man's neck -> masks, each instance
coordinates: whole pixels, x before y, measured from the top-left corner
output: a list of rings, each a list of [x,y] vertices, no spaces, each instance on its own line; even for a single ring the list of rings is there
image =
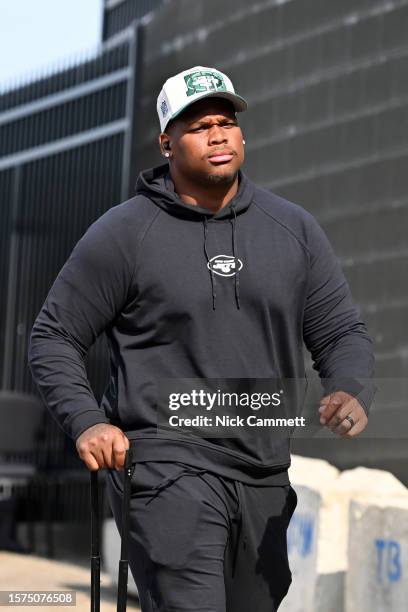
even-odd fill
[[[182,201],[188,204],[206,208],[215,213],[227,205],[232,198],[236,195],[239,186],[238,173],[232,184],[217,184],[204,186],[193,184],[183,177],[178,177],[170,168],[170,174],[173,181],[175,190]]]

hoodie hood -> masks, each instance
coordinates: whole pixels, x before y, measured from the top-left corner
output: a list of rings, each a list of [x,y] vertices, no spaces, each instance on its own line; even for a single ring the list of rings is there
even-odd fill
[[[237,227],[237,216],[245,212],[251,204],[254,192],[254,185],[241,170],[237,171],[239,184],[237,193],[225,206],[215,213],[204,207],[184,203],[175,190],[174,184],[170,174],[169,163],[158,166],[144,170],[140,173],[136,183],[136,194],[146,196],[167,213],[182,219],[202,222],[204,227],[203,238],[203,249],[211,279],[212,295],[212,309],[216,310],[216,277],[207,250],[207,240],[209,228],[208,220],[219,221],[231,219],[233,252],[236,309],[240,309],[239,270]]]
[[[254,190],[254,186],[245,174],[240,169],[238,172],[239,188],[235,196],[227,204],[215,214],[206,208],[196,205],[191,205],[183,202],[176,192],[170,173],[169,164],[166,163],[162,165],[141,171],[136,183],[136,194],[140,195],[144,195],[150,199],[158,206],[167,212],[171,215],[193,220],[195,219],[200,220],[204,217],[219,220],[230,218],[233,214],[232,209],[233,207],[237,215],[247,210],[252,201]]]

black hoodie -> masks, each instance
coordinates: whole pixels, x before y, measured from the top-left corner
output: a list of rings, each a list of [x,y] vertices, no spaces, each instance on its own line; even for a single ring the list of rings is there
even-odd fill
[[[264,433],[243,428],[239,438],[205,438],[187,434],[169,435],[157,428],[157,387],[162,379],[301,379],[305,377],[303,347],[307,346],[320,377],[334,380],[372,377],[374,364],[371,342],[329,241],[314,217],[302,207],[255,185],[240,169],[238,193],[216,215],[205,208],[184,203],[175,192],[167,164],[140,172],[133,198],[108,210],[87,229],[58,275],[35,322],[30,339],[29,366],[46,405],[66,433],[75,441],[86,429],[100,422],[117,424],[133,442],[135,461],[159,460],[177,461],[205,468],[248,483],[289,484],[287,469],[290,465],[290,438],[268,439]],[[102,331],[106,332],[110,349],[111,378],[100,405],[96,402],[87,378],[84,360],[90,346]],[[373,391],[368,386],[358,397],[368,413]]]

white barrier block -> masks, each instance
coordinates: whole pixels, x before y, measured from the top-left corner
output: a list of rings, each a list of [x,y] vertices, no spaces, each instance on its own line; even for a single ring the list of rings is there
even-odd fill
[[[402,612],[408,610],[408,497],[402,495],[398,497],[385,496],[381,500],[377,497],[353,499],[350,504],[349,527],[349,566],[346,578],[345,612],[366,612]]]
[[[386,499],[391,495],[407,495],[407,490],[402,483],[389,472],[362,467],[341,471],[337,478],[330,483],[326,483],[322,498],[317,569],[318,575],[316,586],[315,612],[340,612],[344,609],[345,601],[346,578],[349,568],[349,555],[348,551],[349,533],[349,511],[351,500],[362,495],[374,495],[377,499],[384,495]]]
[[[320,507],[318,513],[318,535],[314,587],[314,598],[310,608],[311,612],[341,612],[343,608],[344,577],[347,560],[347,533],[343,522],[339,523],[336,532],[333,531],[333,521],[339,515],[347,516],[347,510],[332,492],[340,475],[340,471],[325,460],[314,458],[292,455],[289,471],[290,479],[296,490],[298,485],[306,486],[320,494]],[[292,591],[296,590],[296,577],[294,577],[294,583],[291,587]],[[297,510],[302,511],[301,501],[299,501]]]
[[[348,491],[351,495],[369,494],[378,495],[386,497],[391,496],[408,496],[408,489],[391,473],[384,470],[362,467],[346,470],[340,473],[336,485],[336,489]]]
[[[118,572],[120,555],[121,539],[114,518],[104,520],[103,524],[102,537],[103,542],[102,553],[102,562],[104,570],[109,574],[117,588],[118,582]],[[138,591],[129,566],[128,573],[128,593],[138,597]]]
[[[292,454],[289,472],[290,481],[298,496],[298,504],[288,529],[288,546],[289,560],[293,578],[292,584],[286,597],[279,608],[284,612],[315,612],[314,604],[316,583],[318,578],[317,571],[319,542],[320,536],[322,495],[329,483],[338,478],[339,470],[324,460]]]
[[[302,579],[298,577],[298,568],[294,572],[294,579],[288,594],[286,607],[281,608],[290,612],[301,609],[308,612],[343,612],[348,604],[347,612],[363,611],[362,603],[364,596],[357,602],[355,594],[349,605],[350,596],[345,594],[346,588],[352,588],[353,594],[359,583],[359,578],[362,574],[361,561],[355,564],[354,574],[354,582],[348,584],[350,559],[355,563],[355,554],[349,552],[349,513],[352,500],[370,497],[375,498],[377,506],[383,501],[385,515],[390,512],[385,507],[392,496],[408,500],[408,489],[389,472],[361,467],[341,472],[331,465],[327,461],[293,455],[289,473],[292,484],[296,490],[301,486],[320,493],[320,507],[317,512],[318,534],[316,566],[313,584],[314,592],[313,603],[310,608],[309,595],[305,596]],[[393,550],[401,550],[394,544],[381,544],[385,537],[378,536],[377,549],[378,562],[386,563],[381,558],[381,546],[390,546],[390,556]],[[307,501],[300,498],[295,514],[307,508]],[[294,607],[293,599],[305,602],[302,608]],[[408,603],[403,608],[395,608],[395,612],[408,610]],[[358,549],[358,538],[350,540]],[[389,608],[389,612],[394,612],[394,608]],[[404,593],[407,603],[408,596]]]
[[[298,496],[298,504],[292,517],[287,534],[289,562],[292,573],[292,583],[286,596],[279,609],[283,612],[315,612],[313,607],[316,576],[317,552],[319,524],[319,510],[321,501],[320,494],[308,487],[297,485],[292,484]]]
[[[347,566],[347,540],[348,530],[347,525],[349,500],[343,491],[336,491],[337,478],[326,485],[325,490],[321,492],[322,500],[320,511],[320,526],[318,548],[316,589],[313,612],[343,612],[344,602],[344,583]]]
[[[294,484],[298,484],[304,486],[308,486],[313,489],[320,490],[325,489],[329,483],[338,478],[340,472],[336,467],[331,465],[328,461],[321,459],[313,458],[292,454],[291,457],[291,465],[288,471],[290,480]]]

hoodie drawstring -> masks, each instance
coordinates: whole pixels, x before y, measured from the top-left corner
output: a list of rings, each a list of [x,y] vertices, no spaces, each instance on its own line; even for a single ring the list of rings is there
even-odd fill
[[[232,204],[231,208],[232,212],[231,211],[232,221],[233,254],[235,266],[235,297],[237,309],[240,309],[239,279],[239,265],[236,234],[236,228],[237,218],[235,208]],[[204,250],[211,278],[212,292],[213,310],[216,310],[216,279],[212,268],[210,264],[210,260],[207,249],[208,224],[206,216],[203,214],[204,234]]]
[[[236,219],[237,221],[235,207],[232,205],[233,217],[232,225],[233,229],[233,253],[235,265],[235,294],[237,309],[240,309],[239,282],[239,263],[237,250],[236,237]]]
[[[210,265],[208,265],[210,271],[211,279],[212,290],[213,310],[217,309],[216,308],[216,291],[215,286],[216,282],[214,273]],[[204,222],[204,251],[206,256],[207,262],[209,264],[210,261],[207,250],[207,240],[208,228],[207,219],[204,214],[203,220]]]

